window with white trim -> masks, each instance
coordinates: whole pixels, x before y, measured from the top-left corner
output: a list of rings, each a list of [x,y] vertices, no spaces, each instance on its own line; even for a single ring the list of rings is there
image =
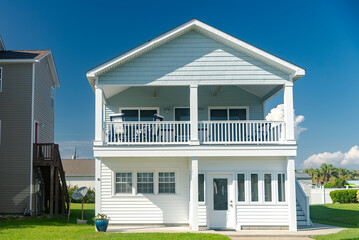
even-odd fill
[[[55,90],[52,86],[51,88],[51,107],[54,108],[55,94]]]
[[[259,185],[258,174],[256,173],[252,173],[251,176],[251,201],[254,202],[258,202],[259,200]]]
[[[237,178],[238,192],[238,202],[245,202],[245,174],[243,173],[239,173],[241,174],[237,174]]]
[[[115,186],[115,193],[132,193],[132,173],[130,172],[123,172],[121,173],[116,173]]]
[[[139,172],[141,173],[137,173],[137,193],[154,193],[154,181],[153,172]]]
[[[0,92],[2,92],[2,67],[0,67]]]
[[[200,202],[204,202],[205,198],[205,193],[204,191],[205,187],[204,174],[198,174],[198,201]]]
[[[209,116],[210,120],[214,121],[231,120],[247,120],[248,113],[247,112],[247,108],[245,107],[230,107],[226,108],[210,108],[209,111]]]
[[[264,174],[264,201],[267,202],[272,202],[272,174],[266,174],[268,173]]]
[[[159,172],[158,178],[159,184],[159,189],[158,187],[159,193],[175,193],[175,172]]]
[[[280,174],[279,172],[277,181],[278,185],[278,202],[285,202],[285,174],[281,173]]]

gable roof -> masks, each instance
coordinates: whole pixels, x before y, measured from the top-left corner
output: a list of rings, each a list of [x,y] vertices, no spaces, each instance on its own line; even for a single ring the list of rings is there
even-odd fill
[[[86,73],[88,80],[93,88],[94,86],[95,78],[119,66],[168,42],[190,31],[196,31],[204,35],[222,43],[270,65],[282,71],[292,75],[294,81],[305,75],[305,69],[291,63],[269,53],[232,36],[196,19],[192,19],[163,34],[124,53],[90,70]]]
[[[62,162],[66,177],[67,176],[95,176],[95,160],[93,159],[63,159]]]
[[[1,50],[0,48],[0,63],[36,63],[40,62],[43,58],[47,57],[48,58],[51,74],[56,88],[60,87],[60,84],[56,68],[52,54],[53,53],[49,50]]]
[[[8,50],[3,51],[0,51],[0,59],[16,60],[21,59],[31,59],[36,60],[40,59],[46,54],[47,54],[52,51],[46,50]]]

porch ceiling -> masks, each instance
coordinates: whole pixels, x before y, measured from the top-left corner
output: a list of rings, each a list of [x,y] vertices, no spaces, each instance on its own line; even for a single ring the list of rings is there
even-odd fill
[[[282,90],[282,85],[236,85],[237,87],[246,91],[262,99],[262,101],[266,101],[278,93],[278,92]],[[103,85],[103,92],[106,99],[110,98],[126,90],[133,86],[113,85]],[[216,95],[220,93],[223,86],[221,85],[217,85],[219,86],[213,86],[213,94],[217,91]],[[154,94],[155,94],[157,86],[150,86],[155,89],[154,90]]]

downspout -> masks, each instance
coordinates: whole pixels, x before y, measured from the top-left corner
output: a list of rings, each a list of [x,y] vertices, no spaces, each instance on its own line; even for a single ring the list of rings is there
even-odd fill
[[[34,100],[35,80],[35,63],[32,63],[32,92],[31,111],[31,132],[30,149],[31,147],[30,156],[30,196],[29,207],[30,213],[32,216],[32,207],[33,195],[32,197],[33,191],[33,154],[34,134]]]

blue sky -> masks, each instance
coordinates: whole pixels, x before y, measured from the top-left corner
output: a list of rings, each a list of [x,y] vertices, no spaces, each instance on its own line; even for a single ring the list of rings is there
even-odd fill
[[[56,91],[56,118],[55,128],[56,142],[61,144],[63,157],[69,157],[74,145],[78,145],[78,153],[82,158],[91,157],[91,142],[94,137],[94,94],[84,74],[87,70],[136,46],[192,18],[196,18],[232,35],[300,66],[307,70],[306,76],[295,83],[294,92],[295,115],[302,115],[306,118],[300,125],[308,130],[301,133],[299,140],[297,167],[306,159],[314,165],[322,161],[345,164],[345,166],[359,168],[359,156],[355,148],[359,143],[359,13],[359,2],[354,0],[331,1],[170,1],[27,1],[3,0],[1,4],[0,25],[0,33],[8,49],[52,49],[62,87]],[[283,101],[280,95],[268,103],[267,111]],[[347,164],[341,160],[348,158],[351,164]],[[353,152],[348,151],[354,147]]]

